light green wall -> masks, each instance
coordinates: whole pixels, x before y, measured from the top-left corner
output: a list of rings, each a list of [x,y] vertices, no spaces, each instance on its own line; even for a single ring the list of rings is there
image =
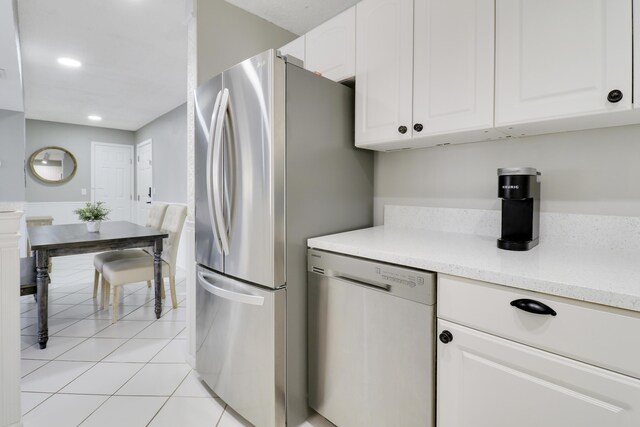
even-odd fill
[[[297,37],[297,36],[265,20],[228,3],[223,0],[197,0],[197,36],[198,84],[208,80],[228,68],[242,61],[270,48],[279,48]]]
[[[532,166],[542,172],[541,211],[628,216],[640,216],[640,125],[629,126],[535,136],[517,139],[375,154],[375,222],[381,224],[383,205],[388,204],[402,204],[439,207],[490,209],[498,210],[500,206],[497,196],[497,167]]]
[[[100,142],[133,145],[135,141],[135,132],[71,124],[34,120],[26,120],[26,156],[27,160],[33,152],[40,148],[53,145],[65,148],[71,152],[77,159],[78,167],[75,177],[69,182],[59,185],[42,183],[34,179],[27,170],[26,202],[49,202],[88,201],[91,197],[91,141]],[[88,191],[86,195],[81,194],[82,187]]]
[[[152,138],[153,185],[155,189],[154,200],[167,202],[186,203],[187,179],[187,105],[183,104],[149,123],[134,133],[137,144]]]
[[[0,201],[7,202],[21,202],[25,200],[25,175],[24,170],[25,148],[25,116],[23,112],[0,110]]]

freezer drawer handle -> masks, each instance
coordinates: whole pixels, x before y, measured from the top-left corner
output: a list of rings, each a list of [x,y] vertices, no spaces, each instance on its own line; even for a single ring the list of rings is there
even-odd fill
[[[220,279],[202,272],[198,272],[199,283],[202,288],[214,295],[233,301],[248,304],[261,306],[264,302],[264,297],[231,291],[218,287],[213,284],[208,279],[220,280]]]
[[[518,299],[511,302],[510,305],[515,307],[521,310],[534,314],[543,315],[547,315],[556,316],[557,314],[555,310],[545,304],[535,300],[527,299]]]

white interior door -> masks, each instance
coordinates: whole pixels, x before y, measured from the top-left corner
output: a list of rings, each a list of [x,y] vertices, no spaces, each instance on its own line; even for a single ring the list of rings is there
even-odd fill
[[[149,139],[137,145],[136,169],[137,185],[137,222],[141,225],[145,225],[147,220],[152,200],[152,140]]]
[[[92,198],[93,202],[102,201],[110,210],[109,219],[115,221],[131,221],[131,209],[133,197],[133,146],[92,142]]]

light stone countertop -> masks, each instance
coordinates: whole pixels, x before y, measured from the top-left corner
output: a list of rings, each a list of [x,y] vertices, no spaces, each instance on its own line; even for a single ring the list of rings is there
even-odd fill
[[[523,253],[497,249],[495,237],[474,234],[386,225],[310,239],[307,246],[314,248],[483,281],[636,311],[640,312],[640,250],[636,247],[611,247],[600,245],[567,245],[552,239],[544,240],[536,247]]]

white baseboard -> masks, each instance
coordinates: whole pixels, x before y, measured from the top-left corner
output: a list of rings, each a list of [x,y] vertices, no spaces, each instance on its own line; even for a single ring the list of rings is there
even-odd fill
[[[25,202],[24,209],[25,214],[23,218],[20,230],[21,237],[20,246],[20,250],[21,256],[29,256],[26,252],[26,243],[27,239],[26,226],[26,217],[35,216],[49,216],[53,217],[53,224],[68,224],[79,223],[77,216],[73,211],[84,206],[86,201],[75,201],[71,202]]]
[[[194,357],[188,354],[187,353],[186,360],[185,358],[186,363],[190,365],[193,369],[196,369],[196,361]]]
[[[73,212],[76,209],[83,207],[86,202],[82,201],[77,201],[73,202],[26,202],[24,206],[24,215],[20,231],[21,236],[20,249],[21,256],[27,256],[26,251],[26,217],[31,216],[52,216],[54,224],[71,224],[80,222],[77,217]],[[177,266],[184,269],[192,263],[188,263],[187,238],[187,234],[184,226],[181,235],[177,258]],[[187,206],[186,203],[181,203],[161,201],[156,201],[156,203],[161,203]]]
[[[29,202],[25,203],[25,216],[49,216],[53,217],[54,224],[71,224],[80,222],[77,217],[78,216],[72,212],[76,209],[83,207],[86,202],[84,201],[75,201],[71,202]]]

